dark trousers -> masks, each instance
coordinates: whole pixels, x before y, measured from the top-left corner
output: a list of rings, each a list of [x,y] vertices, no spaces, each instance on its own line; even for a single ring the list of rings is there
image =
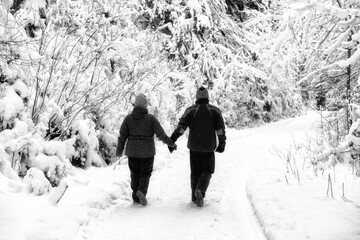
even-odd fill
[[[149,186],[149,182],[153,169],[154,157],[148,158],[135,158],[129,157],[128,159],[128,163],[130,171],[131,183],[131,188],[133,192],[132,197],[135,202],[139,202],[139,198],[136,195],[136,191],[140,191],[145,195],[147,194],[148,186]]]
[[[204,197],[207,189],[209,185],[211,177],[214,172],[215,168],[215,156],[214,152],[202,152],[194,151],[190,150],[190,154],[191,184],[192,195],[192,199],[194,202],[196,198],[195,195],[195,190],[197,189],[201,190],[202,193]]]

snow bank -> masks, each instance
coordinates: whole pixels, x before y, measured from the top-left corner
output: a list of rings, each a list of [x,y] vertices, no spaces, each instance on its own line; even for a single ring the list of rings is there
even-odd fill
[[[332,177],[333,183],[334,199],[327,192],[329,171],[323,175],[316,177],[310,174],[300,171],[300,182],[294,177],[286,173],[282,162],[267,161],[273,157],[269,155],[256,170],[248,183],[248,194],[257,215],[264,229],[266,236],[270,239],[282,240],[289,239],[302,239],[335,240],[341,239],[354,240],[360,238],[356,230],[360,223],[360,213],[357,206],[360,204],[360,191],[359,187],[360,181],[350,174],[348,166],[337,166],[336,180]],[[343,183],[345,186],[345,197],[343,197],[342,188]]]
[[[293,132],[297,132],[296,139],[294,134],[294,140],[288,139],[279,144],[280,139],[274,139],[273,143],[284,153],[276,155],[271,150],[260,160],[248,180],[247,189],[248,196],[267,238],[277,240],[296,240],[305,239],[328,240],[336,240],[340,239],[353,240],[359,239],[358,227],[360,223],[360,212],[358,206],[360,206],[360,179],[353,174],[351,167],[348,163],[338,164],[334,166],[323,168],[323,172],[316,176],[310,158],[302,155],[300,151],[294,156],[296,160],[290,160],[292,165],[290,168],[288,160],[291,146],[295,139],[298,147],[305,146],[313,124],[309,121],[305,128],[294,127]]]
[[[115,199],[120,199],[129,196],[128,170],[127,166],[121,165],[119,169],[115,171],[112,167],[104,168],[91,168],[86,171],[80,169],[76,169],[73,176],[67,177],[59,187],[50,189],[48,193],[40,196],[35,196],[24,191],[14,194],[8,188],[2,188],[5,182],[0,173],[0,240],[50,239],[55,240],[74,240],[79,233],[81,226],[86,224],[90,219],[96,215],[97,211],[106,207]],[[63,188],[67,188],[65,192],[58,192],[58,188]]]

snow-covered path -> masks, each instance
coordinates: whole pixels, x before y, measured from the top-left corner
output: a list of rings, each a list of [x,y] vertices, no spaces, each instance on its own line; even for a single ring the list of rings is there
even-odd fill
[[[99,211],[98,215],[93,217],[91,221],[80,230],[77,240],[126,239],[225,239],[242,239],[261,240],[265,239],[255,218],[247,198],[246,185],[247,178],[257,161],[269,154],[269,150],[275,145],[289,144],[295,138],[302,137],[312,125],[313,117],[305,116],[299,118],[282,121],[258,128],[235,131],[228,131],[228,138],[226,151],[222,154],[216,154],[216,169],[209,187],[203,208],[198,208],[190,202],[190,182],[189,159],[185,135],[180,139],[178,145],[178,151],[171,155],[165,153],[166,147],[160,144],[157,148],[159,153],[155,158],[155,168],[150,184],[148,196],[148,206],[144,207],[132,204],[130,194],[130,186],[121,197],[113,201],[109,208]],[[166,161],[158,157],[170,156]],[[121,173],[129,174],[127,170]],[[126,165],[120,166],[127,169]],[[124,179],[130,179],[127,175]]]

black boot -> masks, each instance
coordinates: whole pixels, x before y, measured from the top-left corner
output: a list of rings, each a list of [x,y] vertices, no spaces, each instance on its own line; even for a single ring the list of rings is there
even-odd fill
[[[140,202],[139,197],[137,197],[136,192],[132,192],[132,197],[134,205],[135,204],[139,204]]]
[[[139,199],[140,204],[144,206],[148,205],[147,204],[147,200],[145,196],[141,191],[137,191],[136,194],[136,195]]]
[[[196,201],[195,191],[193,191],[192,190],[191,201],[195,203]]]
[[[205,194],[209,185],[212,174],[209,172],[203,172],[200,177],[197,183],[196,188],[197,189],[198,189],[203,193],[203,197],[205,197]]]
[[[203,194],[200,189],[196,189],[195,192],[195,198],[196,196],[195,204],[199,207],[203,207],[204,203],[203,196]]]

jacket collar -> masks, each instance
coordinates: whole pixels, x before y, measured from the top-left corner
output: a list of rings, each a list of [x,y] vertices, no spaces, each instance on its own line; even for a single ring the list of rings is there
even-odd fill
[[[195,101],[197,102],[194,103],[199,104],[208,104],[209,103],[209,99],[207,98],[201,98]]]

